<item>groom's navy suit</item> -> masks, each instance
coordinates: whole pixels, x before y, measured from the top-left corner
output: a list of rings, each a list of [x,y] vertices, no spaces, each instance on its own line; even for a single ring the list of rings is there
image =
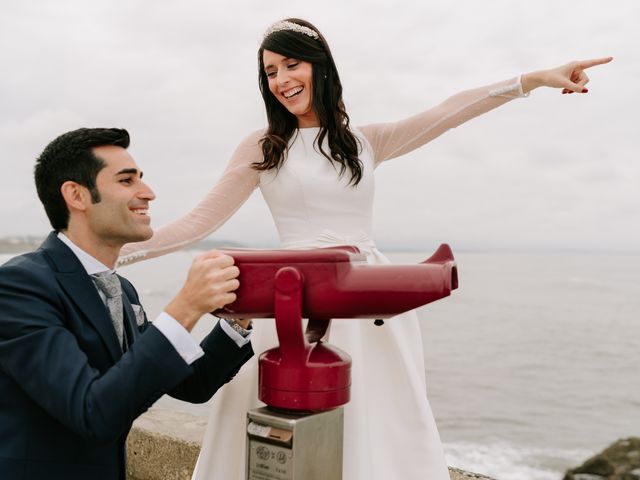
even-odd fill
[[[14,258],[0,268],[0,480],[112,480],[125,478],[125,441],[133,420],[146,410],[164,393],[192,402],[203,402],[232,377],[253,353],[250,344],[240,348],[218,325],[201,343],[205,356],[188,365],[162,333],[149,322],[140,310],[138,296],[131,284],[122,277],[125,328],[128,345],[126,352],[122,353],[107,310],[88,274],[72,251],[52,233],[37,251]]]

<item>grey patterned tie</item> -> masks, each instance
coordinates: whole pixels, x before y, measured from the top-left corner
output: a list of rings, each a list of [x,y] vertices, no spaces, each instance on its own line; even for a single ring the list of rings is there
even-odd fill
[[[120,281],[115,273],[97,274],[91,275],[94,282],[99,290],[103,292],[107,298],[106,305],[111,317],[112,322],[121,348],[122,348],[124,335],[123,312],[122,289]]]

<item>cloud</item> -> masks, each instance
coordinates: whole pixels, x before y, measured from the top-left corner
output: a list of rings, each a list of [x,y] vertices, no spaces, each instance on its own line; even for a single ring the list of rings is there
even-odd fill
[[[264,125],[264,111],[257,87],[256,52],[264,27],[285,16],[307,17],[321,29],[330,42],[345,88],[345,98],[354,125],[400,119],[436,104],[457,91],[579,58],[613,54],[614,63],[591,72],[590,94],[566,96],[550,91],[534,91],[530,98],[515,101],[447,134],[433,143],[380,169],[375,213],[376,237],[381,243],[407,248],[449,239],[467,247],[588,248],[637,251],[640,240],[638,217],[640,167],[635,159],[640,145],[634,121],[640,93],[627,83],[640,75],[640,67],[634,47],[640,42],[640,34],[633,21],[640,13],[640,7],[632,0],[616,2],[615,10],[595,1],[582,2],[579,9],[547,0],[528,7],[504,0],[483,4],[467,0],[449,4],[444,2],[326,1],[322,6],[278,1],[209,2],[200,0],[181,5],[166,0],[41,2],[10,0],[4,3],[0,23],[1,61],[0,159],[0,218],[8,233],[44,233],[47,228],[31,182],[32,160],[50,139],[66,130],[83,126],[122,126],[132,131],[132,151],[159,195],[153,211],[156,226],[187,212],[210,188],[241,138]],[[216,235],[247,239],[254,244],[276,244],[276,231],[258,194]],[[21,207],[20,221],[16,222],[15,204]]]

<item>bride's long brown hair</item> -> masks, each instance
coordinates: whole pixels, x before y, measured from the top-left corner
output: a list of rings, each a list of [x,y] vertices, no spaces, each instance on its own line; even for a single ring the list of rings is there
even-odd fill
[[[260,90],[264,101],[268,120],[268,129],[260,141],[264,161],[253,163],[253,169],[264,170],[279,169],[285,160],[289,142],[297,128],[297,119],[274,96],[269,90],[268,79],[264,68],[263,55],[265,49],[287,57],[312,63],[313,107],[320,123],[320,129],[316,139],[316,143],[321,153],[330,161],[339,165],[340,176],[350,171],[350,184],[357,185],[362,177],[362,163],[358,156],[360,145],[350,128],[349,121],[342,98],[342,87],[332,55],[325,39],[315,26],[301,19],[291,18],[285,20],[308,28],[318,33],[318,40],[303,33],[291,30],[278,30],[267,35],[263,40],[258,52]],[[322,146],[325,137],[328,141],[329,152],[325,151]]]

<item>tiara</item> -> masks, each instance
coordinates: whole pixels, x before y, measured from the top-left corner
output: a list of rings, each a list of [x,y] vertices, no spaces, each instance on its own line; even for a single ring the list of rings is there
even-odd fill
[[[295,23],[288,21],[281,21],[274,24],[268,28],[264,34],[264,38],[266,38],[272,34],[276,32],[283,31],[292,31],[300,33],[308,36],[316,40],[319,40],[319,34],[311,28]]]

